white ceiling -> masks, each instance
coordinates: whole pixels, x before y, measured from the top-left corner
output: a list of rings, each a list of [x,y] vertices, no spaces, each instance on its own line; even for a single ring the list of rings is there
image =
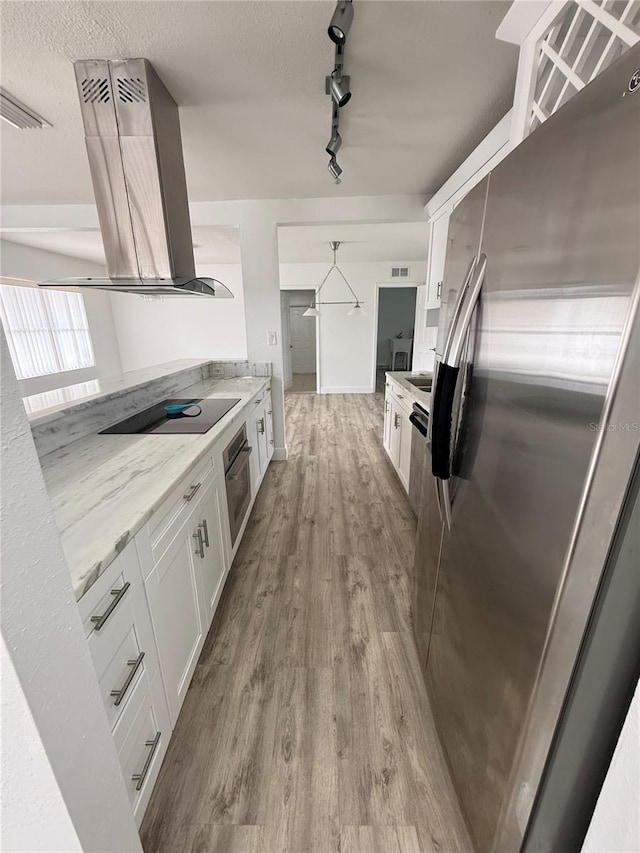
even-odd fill
[[[428,229],[427,222],[378,224],[341,224],[316,226],[282,227],[278,228],[279,256],[281,263],[330,262],[332,257],[329,241],[340,240],[339,260],[343,262],[353,261],[364,262],[426,260]],[[81,231],[64,230],[16,231],[2,234],[2,238],[9,241],[104,265],[104,253],[100,232],[94,228]],[[240,233],[237,227],[199,227],[193,229],[194,254],[197,266],[208,264],[240,264]]]
[[[333,47],[326,34],[334,0],[283,2],[132,0],[46,0],[2,2],[2,86],[54,124],[50,130],[19,131],[2,123],[2,200],[4,204],[87,203],[93,200],[71,60],[83,58],[147,57],[154,64],[180,106],[190,200],[309,197],[340,195],[422,194],[434,191],[510,107],[517,59],[516,47],[495,40],[494,33],[510,4],[505,0],[390,0],[358,0],[346,50],[346,71],[351,75],[353,99],[341,112],[343,184],[336,188],[327,173],[324,147],[330,135],[330,100],[324,93],[324,77],[332,69]]]
[[[338,262],[372,262],[427,261],[428,224],[424,222],[411,223],[359,224],[338,224],[315,226],[280,227],[278,231],[279,255],[281,263],[332,262],[332,253],[329,243],[335,239],[341,242],[337,255]]]

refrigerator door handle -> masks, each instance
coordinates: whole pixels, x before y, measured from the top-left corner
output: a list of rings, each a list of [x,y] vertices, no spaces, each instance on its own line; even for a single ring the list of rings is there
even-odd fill
[[[461,304],[458,321],[451,331],[448,343],[449,345],[443,356],[443,362],[452,367],[459,368],[461,358],[467,333],[470,325],[473,312],[476,306],[485,277],[487,261],[486,255],[482,254],[479,258],[467,290],[468,295]]]
[[[475,267],[477,259],[475,254],[470,263],[454,308],[451,323],[443,351],[444,355],[442,360],[446,360],[449,351],[451,346],[451,342],[458,324],[459,316],[466,292],[472,277]]]
[[[436,393],[440,382],[440,369],[450,349],[453,335],[457,326],[460,313],[467,289],[475,268],[477,257],[475,254],[472,258],[468,268],[455,304],[449,329],[443,350],[444,356],[437,364],[437,369],[433,369],[436,376],[436,386],[434,389],[432,415],[429,421],[427,440],[431,445],[435,437],[436,446],[439,440],[435,436],[438,423],[438,419],[437,414],[440,408],[441,398],[441,394]],[[437,488],[438,500],[440,500],[439,491]],[[436,477],[435,471],[432,466],[433,473]]]
[[[451,474],[451,454],[453,407],[461,359],[467,334],[471,320],[485,277],[487,260],[484,253],[473,266],[471,280],[462,292],[462,297],[457,307],[459,316],[449,335],[444,356],[438,370],[433,408],[432,455],[432,474],[441,481],[439,496],[440,509],[449,530],[452,516],[451,511],[452,503],[450,495],[449,481]]]

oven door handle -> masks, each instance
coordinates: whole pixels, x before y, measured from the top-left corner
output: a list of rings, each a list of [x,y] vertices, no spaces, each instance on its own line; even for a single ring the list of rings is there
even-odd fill
[[[243,469],[248,463],[249,456],[254,449],[250,446],[245,446],[240,450],[233,463],[225,475],[225,479],[232,481],[238,479]]]

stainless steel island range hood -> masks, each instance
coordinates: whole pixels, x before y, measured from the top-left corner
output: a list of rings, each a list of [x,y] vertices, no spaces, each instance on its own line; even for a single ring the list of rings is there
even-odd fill
[[[149,295],[208,296],[227,299],[234,295],[216,279],[196,276],[178,110],[177,105],[147,59],[122,60],[83,60],[74,63],[91,173],[107,266],[107,278],[70,278],[41,282],[44,287],[86,287]]]

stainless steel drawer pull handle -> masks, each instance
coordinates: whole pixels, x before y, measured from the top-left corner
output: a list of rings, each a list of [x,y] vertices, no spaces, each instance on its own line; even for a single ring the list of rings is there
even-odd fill
[[[258,430],[261,435],[264,434],[265,430],[264,418],[261,418],[257,420],[259,425]]]
[[[193,534],[193,537],[196,541],[196,549],[195,553],[202,558],[205,556],[204,551],[204,545],[201,528],[199,526],[195,534]]]
[[[126,582],[121,589],[113,589],[109,592],[115,597],[105,612],[101,615],[91,617],[90,621],[94,623],[94,630],[99,631],[104,625],[130,587],[130,582]]]
[[[206,519],[204,519],[199,526],[202,528],[204,540],[204,544],[207,548],[210,547],[209,537],[208,532],[208,527]]]
[[[146,740],[144,745],[151,748],[143,766],[141,773],[132,775],[132,781],[136,782],[135,790],[140,791],[143,786],[161,737],[161,732],[157,732],[153,740]]]
[[[145,656],[145,652],[144,651],[140,653],[137,659],[127,661],[127,666],[131,667],[131,668],[121,688],[110,692],[110,696],[115,697],[114,705],[119,706],[123,699],[139,668]]]
[[[184,500],[188,502],[192,500],[198,491],[201,486],[200,482],[190,487],[191,491],[188,493],[183,495]]]
[[[397,428],[399,427],[399,416],[396,412],[394,419],[394,427]]]

